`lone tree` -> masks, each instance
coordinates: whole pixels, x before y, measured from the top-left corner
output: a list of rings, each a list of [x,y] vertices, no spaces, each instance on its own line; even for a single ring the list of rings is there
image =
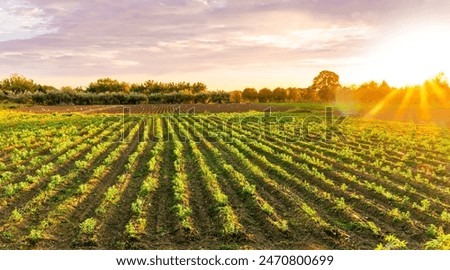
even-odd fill
[[[318,76],[315,77],[312,84],[311,89],[317,92],[317,94],[320,100],[326,102],[335,101],[336,92],[341,88],[339,81],[339,77],[336,73],[329,71],[321,71]]]

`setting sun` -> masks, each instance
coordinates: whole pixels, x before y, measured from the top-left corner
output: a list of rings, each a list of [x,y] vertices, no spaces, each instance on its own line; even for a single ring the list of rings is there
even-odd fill
[[[447,26],[435,24],[429,25],[413,25],[403,26],[381,39],[381,44],[376,45],[371,56],[373,64],[374,73],[382,74],[387,81],[393,85],[398,86],[420,84],[425,80],[438,74],[439,72],[450,73],[449,49],[450,47],[450,37],[444,33],[449,30]]]

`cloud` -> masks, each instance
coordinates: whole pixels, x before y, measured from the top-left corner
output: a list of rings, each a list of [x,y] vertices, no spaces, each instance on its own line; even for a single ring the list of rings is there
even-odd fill
[[[19,0],[15,1],[0,2],[0,42],[10,40],[25,39],[29,39],[43,34],[55,32],[58,29],[49,27],[52,17],[46,17],[42,9],[29,3],[29,2]]]
[[[171,75],[174,80],[194,75],[199,80],[208,81],[209,75],[217,79],[222,72],[226,81],[232,75],[245,74],[244,70],[259,70],[263,75],[275,70],[284,70],[288,67],[298,70],[306,70],[308,74],[328,65],[339,68],[339,64],[353,63],[362,56],[368,45],[375,42],[382,26],[398,19],[398,14],[406,12],[413,2],[419,14],[429,7],[443,6],[446,1],[409,1],[299,0],[295,1],[283,0],[124,0],[113,1],[99,0],[66,1],[46,0],[10,1],[0,4],[0,19],[11,23],[0,24],[0,77],[16,72],[30,76],[50,78],[73,78],[91,76],[122,76],[126,75],[166,78]],[[250,71],[248,76],[256,76]]]

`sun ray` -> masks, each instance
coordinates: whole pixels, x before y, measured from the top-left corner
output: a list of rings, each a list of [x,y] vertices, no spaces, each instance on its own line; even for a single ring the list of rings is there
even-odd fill
[[[391,91],[389,94],[384,97],[384,99],[377,103],[374,108],[367,113],[364,117],[368,118],[372,118],[378,114],[397,94],[397,91]]]
[[[430,112],[430,105],[429,103],[427,90],[425,87],[421,87],[420,90],[420,96],[419,115],[419,119],[423,121],[429,121],[431,117]]]
[[[427,86],[429,86],[427,89],[431,90],[433,94],[437,97],[439,102],[443,105],[447,103],[448,102],[445,95],[443,87],[436,82],[434,81],[433,81]]]
[[[410,88],[408,88],[405,93],[401,103],[395,114],[394,119],[397,120],[402,120],[404,117],[408,107],[408,105],[410,105],[412,97],[414,93],[414,89]]]

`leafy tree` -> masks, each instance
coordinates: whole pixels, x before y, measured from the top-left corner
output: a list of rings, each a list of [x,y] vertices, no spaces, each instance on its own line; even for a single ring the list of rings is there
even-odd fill
[[[314,91],[316,91],[318,96],[321,101],[327,102],[335,100],[336,91],[341,88],[339,81],[339,76],[335,73],[331,71],[326,71],[320,71],[319,75],[314,78],[313,83],[311,87]]]
[[[37,85],[37,91],[40,92],[45,93],[57,91],[57,89],[55,87],[46,85],[39,85],[41,84]]]
[[[259,102],[263,103],[268,102],[272,100],[272,92],[271,90],[267,88],[262,88],[264,89],[260,89],[258,93],[258,98]]]
[[[435,77],[431,79],[426,81],[425,83],[430,82],[431,82],[435,85],[440,86],[440,87],[448,89],[449,87],[448,79],[444,73],[443,72],[439,72]]]
[[[198,83],[194,83],[191,87],[191,93],[194,94],[203,93],[208,91],[207,86],[204,84],[200,82],[196,82]]]
[[[149,80],[143,83],[144,92],[146,94],[161,94],[165,93],[164,88],[161,83],[156,82],[152,80]]]
[[[243,99],[247,102],[254,102],[258,100],[258,92],[253,88],[245,88],[243,91],[242,95]]]
[[[33,82],[33,80],[25,78],[24,76],[17,74],[13,74],[8,78],[4,79],[0,84],[0,89],[6,92],[10,92],[14,94],[19,94],[29,92],[33,93],[39,90],[39,86]]]
[[[393,89],[390,87],[386,81],[381,81],[383,82],[379,85],[378,92],[378,96],[382,96],[382,98],[383,98],[389,94]]]
[[[317,101],[317,91],[311,86],[307,88],[303,91],[303,100],[308,101]]]
[[[77,92],[73,87],[69,86],[64,86],[60,88],[60,91],[66,93],[73,94]]]
[[[448,79],[446,78],[445,74],[441,72],[435,76],[435,77],[424,82],[423,87],[428,94],[428,98],[430,103],[439,105],[440,106],[447,106],[450,102],[450,88],[448,83]]]
[[[280,102],[285,102],[287,100],[288,96],[287,91],[285,89],[281,88],[277,87],[279,88],[274,89],[272,94],[273,98],[273,101]]]
[[[214,103],[222,104],[223,103],[229,103],[230,99],[230,95],[228,92],[222,91],[214,91],[210,93],[211,99],[211,101]]]
[[[143,84],[140,84],[134,83],[130,85],[130,92],[133,93],[144,93],[146,88],[145,87]]]
[[[230,92],[230,102],[233,103],[241,103],[242,101],[242,92],[238,90]]]
[[[292,102],[296,102],[301,101],[302,97],[302,92],[300,88],[297,88],[291,87],[287,89],[286,88],[287,95],[287,99]]]
[[[352,103],[356,101],[354,98],[354,94],[356,89],[357,89],[357,86],[353,84],[353,85],[343,87],[336,92],[336,101],[339,103]]]
[[[374,81],[370,81],[359,86],[354,92],[355,99],[359,102],[366,104],[379,102],[385,98],[385,97],[394,90],[384,81],[380,84]]]
[[[115,92],[124,92],[129,93],[130,91],[130,87],[127,83],[123,82],[121,83],[114,79],[108,78],[102,78],[93,83],[90,84],[87,89],[88,92],[96,93]]]
[[[200,93],[195,95],[194,96],[194,103],[205,103],[205,104],[209,103],[210,99],[210,95],[207,93]]]

